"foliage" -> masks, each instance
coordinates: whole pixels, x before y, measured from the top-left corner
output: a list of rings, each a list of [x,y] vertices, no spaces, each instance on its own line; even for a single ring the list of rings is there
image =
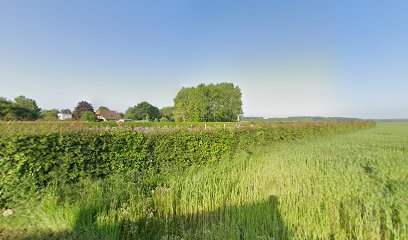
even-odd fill
[[[163,116],[160,118],[160,122],[170,122],[170,121],[167,117]]]
[[[43,110],[41,114],[41,119],[45,120],[46,121],[54,121],[58,120],[58,115],[59,111],[55,109],[50,109],[52,110]]]
[[[81,116],[81,120],[88,122],[95,122],[97,119],[96,115],[94,113],[89,111],[84,111],[86,112],[82,112]]]
[[[232,159],[203,166],[194,166],[185,171],[172,169],[168,175],[160,174],[153,178],[142,179],[138,174],[119,174],[99,180],[86,179],[76,184],[52,186],[39,203],[35,202],[16,209],[16,217],[0,219],[0,225],[4,226],[3,235],[24,236],[20,239],[62,239],[343,239],[407,239],[408,210],[406,202],[408,195],[406,178],[407,158],[406,144],[408,140],[407,123],[379,124],[378,128],[350,133],[316,138],[309,138],[242,151]]]
[[[25,121],[35,120],[39,118],[41,114],[41,109],[37,105],[36,101],[32,99],[23,96],[19,96],[14,99],[14,101],[10,101],[4,98],[0,98],[0,120],[27,120]]]
[[[28,112],[27,116],[23,117],[24,120],[35,120],[39,118],[41,114],[41,110],[38,106],[35,100],[28,98],[24,96],[19,96],[14,99],[14,101],[16,106],[20,108],[29,110],[29,114]]]
[[[82,101],[78,103],[74,110],[73,114],[73,118],[76,120],[80,119],[82,115],[83,112],[91,112],[95,114],[94,110],[91,104],[85,101]]]
[[[240,88],[231,83],[222,83],[218,84],[208,84],[210,85],[201,84],[196,87],[186,88],[181,89],[174,100],[174,119],[177,121],[206,122],[224,122],[237,121],[238,115],[242,113],[242,102],[241,98],[242,96]]]
[[[165,107],[161,109],[160,110],[160,115],[162,119],[163,117],[169,121],[174,121],[174,117],[173,110],[174,112],[174,107]]]
[[[0,119],[3,120],[7,120],[11,117],[11,113],[13,105],[14,104],[10,101],[4,98],[0,97]]]
[[[97,111],[109,110],[109,108],[105,106],[100,106]]]
[[[160,118],[160,110],[156,107],[145,101],[144,101],[133,107],[128,108],[125,114],[125,118],[127,119],[140,120],[146,120],[147,116],[150,119]]]
[[[82,128],[52,132],[48,127],[45,132],[41,130],[27,133],[21,131],[5,131],[0,136],[0,165],[3,166],[0,184],[2,191],[0,206],[11,205],[16,199],[12,196],[24,194],[15,185],[21,179],[30,179],[32,188],[41,189],[55,182],[63,184],[73,183],[88,177],[95,178],[104,178],[115,173],[121,174],[130,172],[139,176],[156,174],[170,166],[184,168],[192,164],[199,165],[227,160],[239,149],[285,140],[299,139],[310,135],[323,135],[338,132],[344,132],[372,125],[363,123],[326,124],[322,123],[307,125],[303,124],[287,125],[262,125],[255,127],[217,129],[205,131],[178,129],[162,131],[140,132],[132,130],[120,129],[114,130]]]

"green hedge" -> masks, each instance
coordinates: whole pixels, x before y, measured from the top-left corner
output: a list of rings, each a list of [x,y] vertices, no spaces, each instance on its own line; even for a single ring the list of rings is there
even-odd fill
[[[237,150],[256,145],[262,145],[278,141],[298,139],[306,136],[331,134],[337,132],[346,132],[351,130],[373,126],[373,123],[353,122],[355,123],[314,123],[282,124],[265,124],[249,125],[245,127],[207,130],[194,130],[177,129],[162,131],[150,131],[140,132],[132,130],[114,129],[106,130],[81,128],[72,130],[44,132],[44,131],[15,134],[1,134],[0,139],[1,190],[0,208],[11,204],[27,192],[40,190],[55,182],[66,184],[73,183],[85,178],[103,178],[116,173],[133,173],[136,178],[148,174],[154,174],[172,167],[184,167],[194,164],[204,164],[229,159]]]

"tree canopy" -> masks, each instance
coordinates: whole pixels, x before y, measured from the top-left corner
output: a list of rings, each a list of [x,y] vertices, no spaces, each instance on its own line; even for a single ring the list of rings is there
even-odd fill
[[[41,110],[38,106],[35,100],[28,98],[24,96],[19,96],[14,99],[14,101],[10,101],[4,98],[0,98],[0,120],[37,120],[41,115]]]
[[[74,110],[73,114],[73,118],[77,120],[81,118],[83,112],[90,112],[94,114],[95,114],[94,110],[91,104],[85,101],[82,101],[78,103]]]
[[[109,108],[105,106],[100,106],[97,111],[109,110]]]
[[[133,107],[129,107],[126,112],[125,114],[125,118],[136,120],[140,120],[155,119],[160,117],[160,110],[156,107],[145,101],[144,101]]]
[[[179,121],[206,122],[224,122],[237,121],[239,114],[242,114],[242,102],[241,98],[242,96],[240,88],[231,83],[222,83],[218,84],[208,84],[210,85],[201,84],[196,87],[184,88],[181,89],[174,100],[174,120]]]

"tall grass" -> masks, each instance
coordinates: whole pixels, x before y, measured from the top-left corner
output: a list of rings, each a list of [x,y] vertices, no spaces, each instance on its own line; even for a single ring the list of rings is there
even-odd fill
[[[4,238],[28,237],[32,238],[103,239],[408,239],[408,207],[406,200],[408,196],[408,123],[386,123],[375,128],[342,135],[329,136],[273,145],[241,152],[232,160],[204,166],[193,166],[186,171],[166,174],[158,186],[147,188],[140,182],[129,181],[133,176],[117,176],[97,181],[84,181],[74,186],[57,186],[48,189],[44,198],[40,201],[29,202],[17,209],[14,216],[1,218],[0,224]]]

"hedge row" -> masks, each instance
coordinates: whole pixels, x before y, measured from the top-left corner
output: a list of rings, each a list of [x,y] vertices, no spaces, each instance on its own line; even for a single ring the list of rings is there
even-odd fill
[[[262,124],[249,127],[201,131],[176,129],[172,131],[139,132],[131,130],[95,130],[83,129],[77,130],[45,133],[41,131],[37,133],[17,134],[4,134],[0,136],[0,159],[1,173],[0,189],[1,193],[0,208],[9,205],[27,191],[42,189],[55,182],[66,184],[73,183],[85,178],[103,178],[116,173],[127,173],[131,172],[137,177],[146,174],[154,174],[170,167],[184,167],[193,164],[204,164],[231,158],[237,149],[279,141],[297,139],[313,135],[325,135],[337,132],[345,132],[361,128],[371,127],[374,123],[353,122],[351,123],[318,123],[278,124]]]

